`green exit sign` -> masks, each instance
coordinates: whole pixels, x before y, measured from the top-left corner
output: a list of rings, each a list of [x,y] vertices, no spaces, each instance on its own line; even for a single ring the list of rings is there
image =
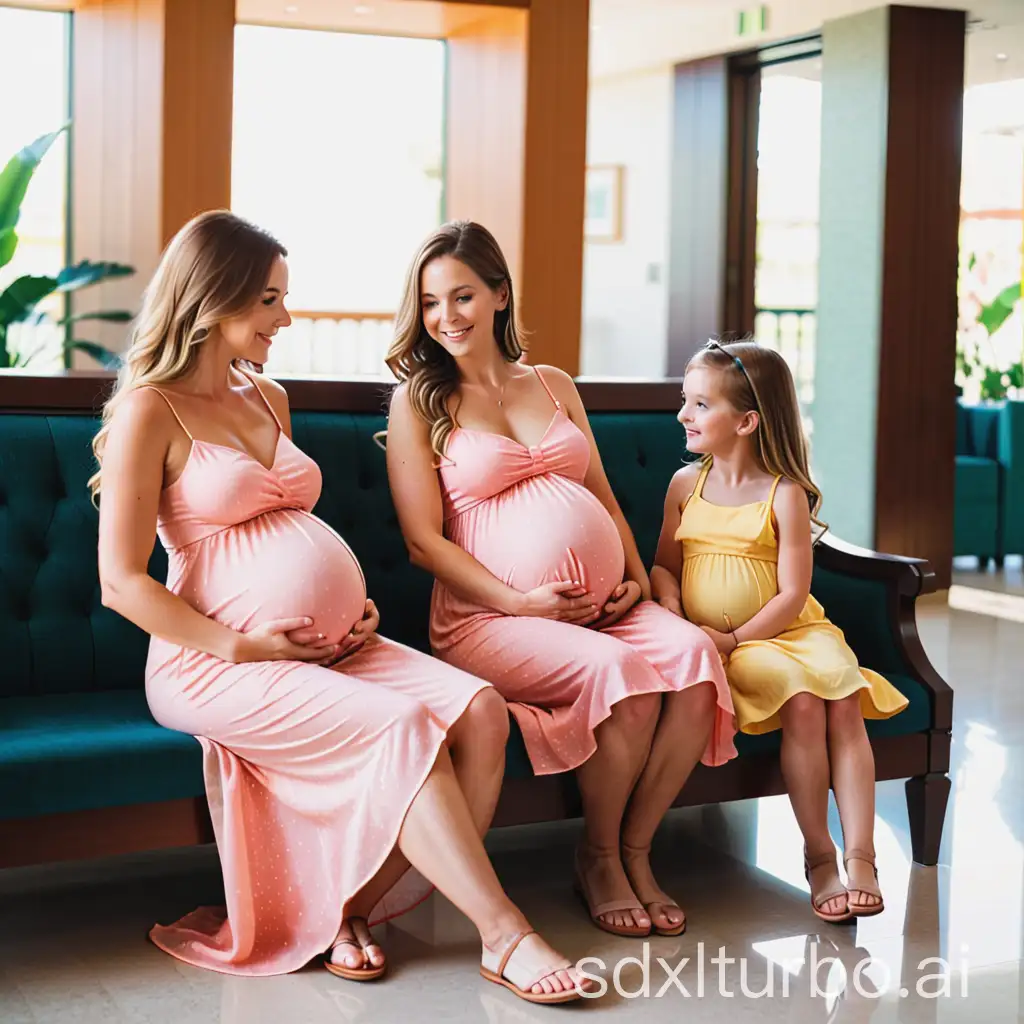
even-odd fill
[[[739,10],[737,16],[738,34],[742,36],[757,35],[766,32],[768,28],[768,7],[766,3]]]

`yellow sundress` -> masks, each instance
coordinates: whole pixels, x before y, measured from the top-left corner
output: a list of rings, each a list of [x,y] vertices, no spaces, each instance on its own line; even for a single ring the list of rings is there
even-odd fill
[[[726,667],[740,731],[750,734],[763,734],[780,728],[779,708],[796,693],[807,692],[825,700],[840,700],[859,690],[861,711],[866,719],[888,719],[908,706],[908,700],[882,676],[859,666],[841,631],[827,619],[819,602],[811,595],[793,624],[773,639],[742,642],[729,658]],[[702,470],[691,497],[684,503],[675,539],[682,544],[683,561],[681,591],[684,614],[692,622],[726,632],[740,627],[758,613],[778,591],[778,544],[772,505],[781,477],[774,481],[767,500],[734,507],[717,506],[704,499],[702,492],[711,464],[710,459]]]

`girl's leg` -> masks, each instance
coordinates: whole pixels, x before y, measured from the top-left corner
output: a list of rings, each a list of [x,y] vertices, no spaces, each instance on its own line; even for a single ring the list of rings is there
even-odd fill
[[[781,768],[795,816],[805,841],[806,858],[812,863],[831,851],[833,855],[832,868],[825,864],[811,872],[810,882],[813,895],[828,888],[839,877],[834,861],[834,845],[828,829],[828,796],[830,779],[825,701],[808,693],[799,693],[790,698],[779,711],[782,724]],[[837,896],[823,903],[819,909],[828,914],[842,914],[846,909],[848,899],[844,896]]]
[[[862,851],[874,858],[875,764],[860,705],[859,692],[841,700],[827,702],[827,734],[833,786],[841,820],[845,849]],[[871,864],[855,857],[847,865],[851,905],[863,907],[877,906],[881,901],[877,896],[858,887],[864,885],[874,888],[875,880]]]

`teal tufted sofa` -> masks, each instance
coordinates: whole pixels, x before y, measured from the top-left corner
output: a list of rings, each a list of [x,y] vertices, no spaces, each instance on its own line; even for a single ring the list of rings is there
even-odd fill
[[[143,685],[147,637],[100,603],[96,560],[97,516],[85,489],[92,467],[90,448],[105,380],[71,378],[37,382],[25,392],[0,379],[0,652],[0,865],[213,839],[206,816],[199,744],[192,737],[162,729],[148,714]],[[818,547],[813,588],[865,664],[886,674],[910,700],[909,709],[892,720],[868,723],[881,778],[906,778],[916,861],[935,863],[945,807],[952,694],[925,659],[914,625],[914,600],[931,585],[924,563],[871,554],[828,540]],[[381,614],[381,633],[426,651],[430,577],[410,564],[391,504],[383,455],[371,436],[385,425],[381,384],[291,382],[294,439],[323,469],[324,486],[316,511],[348,540],[359,557]],[[582,392],[611,482],[648,565],[655,549],[665,488],[683,455],[682,435],[673,417],[677,385],[583,385]],[[741,757],[721,769],[698,768],[678,802],[697,803],[780,793],[776,734],[736,738]],[[578,798],[571,777],[532,778],[520,736],[512,734],[498,823],[539,820],[579,813]],[[163,580],[167,562],[158,544],[149,563],[152,576]]]

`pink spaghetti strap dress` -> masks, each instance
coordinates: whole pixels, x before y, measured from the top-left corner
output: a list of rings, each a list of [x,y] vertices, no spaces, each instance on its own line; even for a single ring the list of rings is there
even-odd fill
[[[238,976],[292,972],[329,948],[338,933],[345,905],[377,872],[395,845],[408,808],[431,770],[447,732],[486,683],[376,635],[332,669],[290,660],[236,664],[153,637],[145,677],[148,703],[156,720],[165,727],[195,735],[202,747],[206,788],[223,873],[226,907],[198,909],[173,925],[152,928],[154,944],[187,963]],[[306,616],[333,642],[342,639],[364,612],[365,584],[359,563],[340,536],[310,512],[322,489],[319,468],[281,431],[271,467],[238,450],[193,438],[184,473],[161,493],[157,532],[169,555],[168,588],[203,614],[242,632],[271,619]],[[405,911],[430,893],[430,886],[411,870],[374,911],[371,922]],[[159,392],[186,431],[167,394]]]
[[[651,601],[642,602],[604,631],[544,618],[507,616],[469,602],[436,581],[432,597],[430,642],[437,657],[491,682],[506,699],[521,730],[534,772],[539,775],[568,771],[585,762],[596,749],[594,731],[618,701],[635,694],[678,691],[710,680],[717,692],[717,713],[712,735],[702,761],[716,766],[736,756],[733,705],[720,657],[712,641],[700,629]],[[450,437],[447,454],[438,470],[443,494],[445,535],[508,585],[523,592],[548,582],[578,580],[603,604],[624,576],[624,553],[616,525],[605,507],[583,484],[590,458],[589,441],[563,410],[538,370],[537,374],[554,403],[553,417],[541,441],[530,449],[500,434],[457,428]]]

